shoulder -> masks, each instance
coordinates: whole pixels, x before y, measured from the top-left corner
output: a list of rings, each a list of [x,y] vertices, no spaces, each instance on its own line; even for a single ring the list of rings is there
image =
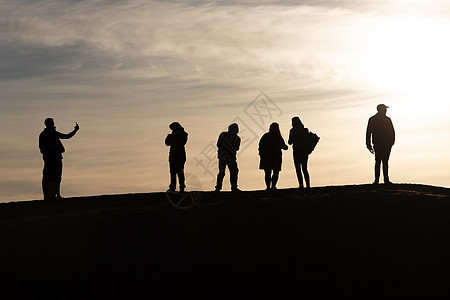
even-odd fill
[[[369,118],[369,123],[371,123],[375,122],[379,120],[379,118],[378,114],[376,114],[372,116]]]

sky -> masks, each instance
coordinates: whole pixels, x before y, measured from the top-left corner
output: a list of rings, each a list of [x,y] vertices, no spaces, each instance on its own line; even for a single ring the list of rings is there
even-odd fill
[[[446,82],[450,72],[450,2],[436,0],[360,1],[251,1],[129,1],[1,0],[0,7],[0,202],[42,199],[41,180],[43,163],[38,147],[38,137],[46,117],[54,118],[58,132],[68,133],[78,121],[81,130],[71,139],[62,141],[65,146],[62,197],[166,191],[169,183],[168,148],[163,144],[171,122],[179,121],[189,134],[186,168],[188,190],[212,190],[217,169],[214,145],[220,132],[234,121],[240,125],[243,144],[238,156],[240,189],[255,190],[265,188],[263,171],[259,170],[258,141],[272,122],[279,122],[283,137],[287,139],[293,116],[299,116],[307,127],[322,138],[308,161],[312,186],[372,183],[374,158],[365,147],[365,132],[368,118],[376,113],[376,104],[386,103],[397,134],[390,161],[390,180],[399,183],[416,183],[450,187],[449,131],[450,87]],[[283,153],[283,165],[278,188],[297,187],[291,148]],[[224,189],[230,189],[226,174]]]

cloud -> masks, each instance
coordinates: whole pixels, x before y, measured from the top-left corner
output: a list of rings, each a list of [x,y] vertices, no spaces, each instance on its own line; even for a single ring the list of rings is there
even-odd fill
[[[65,142],[66,148],[63,189],[71,196],[103,193],[138,192],[162,190],[167,184],[167,148],[163,143],[170,121],[179,120],[190,133],[187,169],[201,178],[193,160],[234,118],[240,117],[250,124],[242,110],[263,90],[275,100],[285,113],[279,121],[284,133],[288,133],[290,118],[299,114],[308,126],[323,138],[313,161],[319,177],[314,184],[344,183],[360,178],[364,163],[354,162],[351,158],[366,159],[360,144],[367,116],[381,99],[395,103],[395,98],[361,84],[359,66],[376,21],[382,16],[408,9],[405,4],[374,1],[124,1],[10,1],[0,3],[0,88],[2,95],[0,110],[1,143],[0,148],[0,164],[3,168],[0,177],[0,199],[14,199],[25,193],[40,198],[39,184],[42,162],[36,145],[44,117],[54,117],[59,131],[69,132],[77,120],[82,130],[70,141]],[[243,188],[256,188],[261,181],[258,176],[256,145],[243,155]],[[342,167],[330,164],[339,160],[351,170],[345,176],[339,173]],[[350,143],[343,151],[339,142],[340,136]],[[287,157],[286,174],[294,172]],[[288,186],[296,183],[293,177],[284,182]],[[443,2],[436,2],[441,9]]]
[[[172,74],[182,76],[212,76],[232,77],[261,74],[291,74],[304,75],[311,72],[323,77],[331,74],[325,46],[343,47],[342,38],[337,39],[335,33],[350,25],[348,18],[354,13],[341,9],[303,5],[288,8],[274,1],[269,1],[264,5],[256,5],[250,1],[240,5],[206,4],[201,3],[153,2],[131,1],[122,2],[100,1],[80,1],[70,5],[65,1],[9,2],[2,6],[1,29],[0,38],[6,55],[12,62],[23,61],[32,62],[35,57],[42,58],[34,64],[35,69],[50,72],[69,72],[96,67],[111,69],[137,68],[161,75]],[[23,69],[20,62],[13,71],[9,64],[4,72],[13,73]],[[34,72],[26,72],[29,77]]]

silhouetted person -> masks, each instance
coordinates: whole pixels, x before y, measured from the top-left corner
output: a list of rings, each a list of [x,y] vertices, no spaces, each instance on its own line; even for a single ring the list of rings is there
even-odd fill
[[[388,106],[380,103],[377,107],[378,113],[371,117],[368,122],[366,134],[366,145],[370,152],[375,154],[375,179],[373,184],[379,184],[380,170],[381,162],[383,165],[384,184],[391,184],[388,174],[388,162],[390,155],[391,149],[395,142],[395,131],[391,120],[386,114]]]
[[[61,199],[60,186],[62,178],[62,170],[63,166],[62,161],[63,157],[62,154],[66,151],[60,139],[69,139],[74,136],[79,129],[77,122],[73,131],[67,134],[59,133],[56,129],[54,121],[52,118],[46,118],[44,122],[46,128],[39,134],[39,148],[43,156],[44,164],[42,182],[42,187],[45,200]]]
[[[217,143],[218,151],[218,164],[219,172],[217,176],[217,181],[215,189],[216,193],[222,189],[222,185],[225,174],[226,166],[228,166],[230,173],[230,182],[232,191],[239,191],[237,184],[238,178],[238,174],[239,170],[238,168],[236,154],[240,147],[241,140],[239,136],[238,137],[239,129],[238,124],[234,123],[228,126],[228,132],[222,132],[219,136]]]
[[[272,123],[269,128],[269,132],[265,133],[260,140],[259,144],[259,148],[260,162],[259,168],[264,170],[265,174],[265,181],[267,190],[271,188],[276,190],[276,186],[279,176],[279,172],[281,171],[282,159],[282,149],[287,150],[288,148],[281,134],[278,123]]]
[[[290,131],[289,136],[288,144],[293,146],[293,156],[296,173],[299,184],[299,188],[304,188],[302,172],[303,172],[304,177],[307,188],[310,188],[310,178],[307,166],[309,156],[310,152],[308,148],[307,137],[309,130],[305,128],[299,117],[292,117],[292,127]]]
[[[185,182],[184,167],[186,160],[186,155],[185,146],[187,142],[188,138],[188,134],[178,122],[174,122],[169,125],[169,127],[172,131],[172,133],[167,135],[165,141],[165,145],[170,146],[169,155],[169,159],[170,175],[171,181],[169,187],[169,191],[175,191],[176,185],[176,181],[178,175],[179,182],[180,192],[184,192],[185,187]]]

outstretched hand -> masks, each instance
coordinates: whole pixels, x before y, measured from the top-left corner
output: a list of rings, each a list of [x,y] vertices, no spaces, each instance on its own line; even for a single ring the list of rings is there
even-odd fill
[[[77,122],[76,121],[76,126],[75,124],[74,128],[77,132],[79,130],[79,126]]]

